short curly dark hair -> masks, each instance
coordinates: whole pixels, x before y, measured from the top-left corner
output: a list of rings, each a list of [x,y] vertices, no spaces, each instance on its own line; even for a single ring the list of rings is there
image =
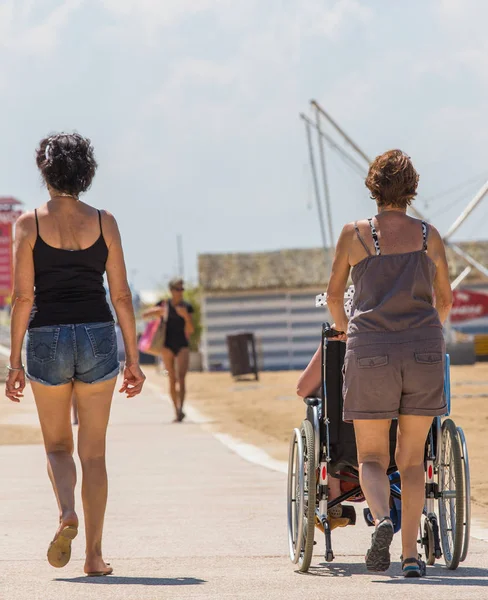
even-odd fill
[[[400,150],[396,149],[385,152],[376,158],[370,166],[365,182],[366,187],[370,190],[372,198],[376,200],[379,207],[390,206],[398,208],[405,208],[410,205],[412,200],[416,195],[419,176],[412,164],[410,157]]]
[[[46,184],[57,191],[71,194],[77,197],[88,189],[91,184],[98,166],[94,156],[94,150],[90,140],[77,133],[58,133],[42,139],[36,153],[36,162]]]

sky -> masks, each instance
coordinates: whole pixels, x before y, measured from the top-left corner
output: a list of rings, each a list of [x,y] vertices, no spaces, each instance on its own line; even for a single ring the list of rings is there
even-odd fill
[[[185,278],[196,282],[198,253],[244,252],[320,246],[321,240],[301,112],[310,113],[309,100],[315,98],[371,157],[398,146],[411,156],[420,175],[418,206],[443,233],[488,177],[488,40],[484,26],[488,18],[488,3],[478,0],[411,0],[404,2],[337,0],[0,0],[0,195],[15,195],[30,210],[47,199],[35,166],[34,151],[40,139],[50,132],[75,130],[92,139],[99,164],[98,176],[83,200],[114,213],[121,229],[130,279],[138,289],[158,288],[179,271],[176,236],[182,235]],[[359,175],[350,169],[329,146],[326,150],[335,238],[345,222],[374,215],[374,205]],[[487,239],[488,199],[455,235],[457,239]]]

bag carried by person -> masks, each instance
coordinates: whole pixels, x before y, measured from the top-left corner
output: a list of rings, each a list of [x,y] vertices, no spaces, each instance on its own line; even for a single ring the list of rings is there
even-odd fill
[[[161,356],[165,343],[166,334],[167,314],[168,314],[167,303],[165,303],[165,312],[163,317],[155,319],[149,322],[139,340],[138,345],[138,350],[144,353],[156,356]]]

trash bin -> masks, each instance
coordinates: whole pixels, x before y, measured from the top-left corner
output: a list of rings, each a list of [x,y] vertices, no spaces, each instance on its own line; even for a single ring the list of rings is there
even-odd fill
[[[249,374],[254,375],[256,380],[259,380],[257,363],[255,338],[253,333],[241,333],[227,336],[228,353],[231,373],[233,377],[237,378]]]

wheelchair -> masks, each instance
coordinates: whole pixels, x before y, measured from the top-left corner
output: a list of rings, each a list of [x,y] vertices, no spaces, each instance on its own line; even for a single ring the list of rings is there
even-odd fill
[[[327,341],[331,330],[329,324],[323,323],[321,337],[322,359],[322,381],[320,397],[305,397],[306,414],[301,426],[293,430],[290,443],[287,488],[288,536],[290,558],[300,572],[307,572],[312,560],[316,522],[321,524],[325,537],[325,559],[328,563],[334,560],[328,511],[342,502],[363,500],[359,479],[356,446],[353,425],[342,421],[342,370],[345,352],[345,343],[337,341]],[[419,528],[419,543],[424,552],[426,565],[432,565],[443,556],[447,569],[454,570],[466,558],[469,546],[471,517],[469,461],[464,432],[449,418],[434,417],[425,445],[425,505]],[[387,472],[390,479],[391,502],[401,501],[401,482],[394,458],[395,454],[397,421],[393,420],[390,432],[390,466]],[[329,499],[329,477],[349,482],[349,490],[333,500]],[[449,413],[450,399],[449,356],[447,354],[444,387]],[[369,509],[364,510],[367,525],[373,525],[372,519],[366,519]]]

